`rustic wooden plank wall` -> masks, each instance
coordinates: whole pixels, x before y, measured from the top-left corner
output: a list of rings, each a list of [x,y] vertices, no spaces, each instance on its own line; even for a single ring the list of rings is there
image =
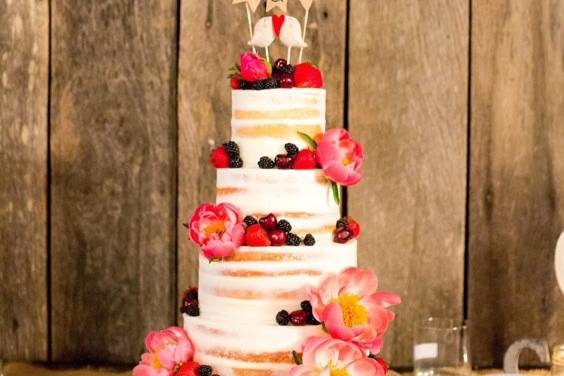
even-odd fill
[[[200,202],[214,200],[215,176],[207,161],[211,147],[229,138],[230,98],[225,72],[243,49],[247,38],[244,6],[231,7],[228,0],[105,1],[52,0],[0,1],[0,58],[0,205],[0,358],[82,363],[131,363],[137,359],[145,332],[177,321],[177,303],[181,290],[196,282],[196,253],[181,225]],[[324,0],[313,3],[305,58],[318,62],[327,79],[329,126],[346,125],[365,145],[367,153],[364,183],[349,190],[345,211],[363,221],[359,263],[378,270],[382,286],[400,292],[405,302],[387,339],[386,355],[397,368],[411,365],[411,331],[414,320],[429,315],[467,316],[474,321],[474,365],[500,365],[500,356],[510,342],[524,336],[548,336],[551,343],[564,340],[564,304],[551,272],[553,244],[564,223],[564,97],[563,45],[564,0],[537,1],[433,0]],[[303,11],[294,0],[289,10],[301,18]]]
[[[47,198],[48,90],[49,24],[48,3],[43,1],[15,2],[0,0],[0,83],[0,215],[0,358],[15,358],[44,360],[48,358],[47,213]]]
[[[472,39],[471,174],[469,268],[469,317],[475,326],[471,344],[479,365],[500,364],[503,356],[499,349],[504,349],[519,337],[548,337],[550,343],[562,343],[564,339],[564,298],[557,287],[553,270],[556,239],[564,226],[564,1],[474,1]],[[533,358],[526,361],[530,364],[537,361]]]

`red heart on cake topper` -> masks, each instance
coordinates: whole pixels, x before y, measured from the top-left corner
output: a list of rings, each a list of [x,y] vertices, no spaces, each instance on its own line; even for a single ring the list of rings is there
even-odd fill
[[[283,24],[285,20],[285,15],[283,14],[281,15],[273,15],[272,17],[273,29],[276,36],[277,37],[279,37],[280,31]]]

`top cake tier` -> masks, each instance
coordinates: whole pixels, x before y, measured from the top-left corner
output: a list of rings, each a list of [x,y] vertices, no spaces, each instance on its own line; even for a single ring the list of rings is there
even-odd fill
[[[284,153],[284,144],[290,142],[296,144],[300,149],[307,146],[299,136],[298,131],[313,136],[325,131],[326,94],[325,89],[292,88],[292,89],[250,90],[232,90],[232,116],[231,125],[232,139],[239,144],[245,168],[258,168],[257,163],[262,156],[268,156],[272,158],[277,154]]]

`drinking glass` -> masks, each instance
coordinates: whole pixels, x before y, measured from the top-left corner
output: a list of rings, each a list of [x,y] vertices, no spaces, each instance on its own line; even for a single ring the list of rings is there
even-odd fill
[[[562,344],[554,347],[551,363],[551,375],[554,376],[564,376],[564,344]]]
[[[471,374],[471,365],[469,356],[468,335],[468,330],[467,323],[448,318],[429,318],[416,323],[414,334],[414,349],[413,353],[414,363],[414,376],[466,376]]]

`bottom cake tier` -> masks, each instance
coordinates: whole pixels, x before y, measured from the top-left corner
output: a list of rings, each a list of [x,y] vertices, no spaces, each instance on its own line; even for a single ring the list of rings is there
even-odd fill
[[[196,350],[194,360],[203,364],[208,364],[212,366],[215,373],[225,376],[263,376],[286,375],[295,364],[292,353],[294,351],[300,352],[305,339],[309,337],[323,334],[322,326],[286,326],[242,324],[209,321],[201,318],[184,315],[184,329],[188,332]]]

